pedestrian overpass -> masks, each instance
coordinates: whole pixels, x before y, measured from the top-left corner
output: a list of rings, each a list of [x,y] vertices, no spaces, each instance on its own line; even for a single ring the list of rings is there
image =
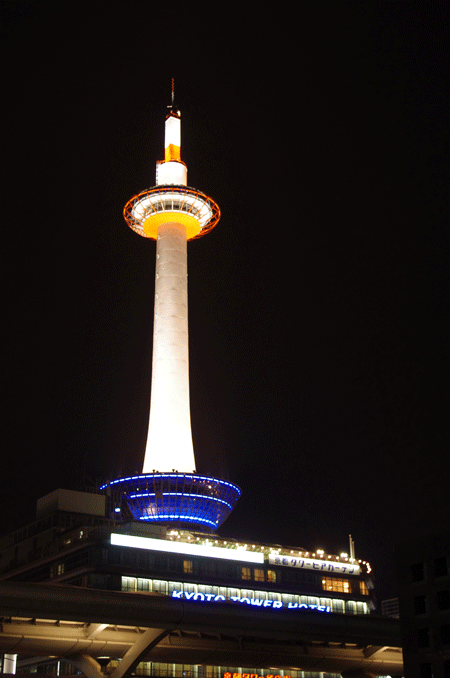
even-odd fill
[[[25,582],[0,582],[0,652],[25,657],[65,659],[90,678],[103,678],[106,672],[114,678],[127,678],[141,661],[217,666],[249,666],[269,670],[293,669],[316,672],[340,673],[346,678],[366,676],[403,676],[403,667],[399,620],[390,618],[368,615],[321,614],[307,609],[301,614],[292,614],[293,610],[270,610],[235,604],[202,603],[147,594],[99,590]],[[107,657],[121,661],[113,668],[107,666]]]

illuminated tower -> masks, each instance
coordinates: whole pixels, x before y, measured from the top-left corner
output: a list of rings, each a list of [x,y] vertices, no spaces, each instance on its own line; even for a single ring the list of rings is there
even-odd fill
[[[214,530],[226,519],[240,495],[240,488],[227,481],[196,474],[190,418],[187,292],[187,241],[203,236],[216,225],[220,217],[219,207],[211,198],[187,185],[187,167],[181,160],[181,127],[180,112],[174,107],[174,94],[172,81],[172,99],[165,122],[165,156],[163,161],[157,162],[156,175],[156,186],[143,191],[131,199],[124,208],[125,221],[138,235],[157,240],[151,398],[149,428],[142,474],[114,480],[108,485],[113,489],[120,489],[130,512],[136,519],[179,526],[187,526]]]

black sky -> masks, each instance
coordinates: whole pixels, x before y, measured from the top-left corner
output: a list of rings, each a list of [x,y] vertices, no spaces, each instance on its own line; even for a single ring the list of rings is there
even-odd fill
[[[182,156],[189,168],[188,183],[212,196],[221,205],[222,219],[212,234],[189,245],[191,401],[194,442],[199,470],[227,477],[242,487],[244,496],[221,532],[226,535],[335,551],[348,550],[348,533],[353,533],[357,555],[373,564],[381,597],[395,595],[393,548],[400,539],[447,526],[450,514],[447,418],[448,214],[448,12],[446,3],[384,2],[315,3],[308,10],[284,3],[264,11],[259,3],[13,1],[1,3],[3,152],[2,363],[5,384],[3,436],[3,532],[31,517],[36,498],[58,487],[77,488],[86,482],[140,468],[145,443],[149,396],[155,246],[126,228],[121,212],[129,197],[154,184],[155,161],[162,158],[164,118],[173,76],[182,117]]]

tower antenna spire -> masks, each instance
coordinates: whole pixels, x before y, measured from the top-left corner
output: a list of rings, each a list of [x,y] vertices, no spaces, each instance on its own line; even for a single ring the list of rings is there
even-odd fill
[[[171,81],[171,103],[167,107],[171,113],[173,113],[175,109],[175,105],[174,86],[174,79],[172,76]]]

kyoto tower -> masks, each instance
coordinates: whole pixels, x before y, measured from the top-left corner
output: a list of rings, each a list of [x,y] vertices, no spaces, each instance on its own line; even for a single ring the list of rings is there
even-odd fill
[[[181,115],[174,104],[174,88],[172,79],[172,96],[165,123],[165,158],[156,164],[156,186],[143,191],[128,201],[124,209],[125,222],[139,235],[156,240],[156,261],[152,373],[149,427],[142,474],[114,480],[101,487],[120,491],[125,503],[124,509],[136,519],[148,522],[207,530],[216,530],[229,515],[240,495],[240,489],[228,481],[197,474],[192,439],[190,415],[187,292],[187,241],[201,237],[207,233],[219,222],[220,208],[210,197],[187,185],[187,167],[181,159]]]

